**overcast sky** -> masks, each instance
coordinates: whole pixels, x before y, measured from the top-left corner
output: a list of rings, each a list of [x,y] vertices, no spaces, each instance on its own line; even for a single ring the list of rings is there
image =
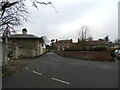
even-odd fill
[[[46,36],[49,40],[54,39],[72,39],[75,41],[76,41],[78,37],[78,33],[80,30],[81,26],[86,25],[88,28],[90,35],[95,39],[103,38],[108,35],[109,35],[110,40],[114,41],[114,40],[118,38],[118,1],[120,0],[38,0],[41,1],[48,2],[48,1],[52,2],[55,7],[59,13],[57,13],[51,5],[38,5],[38,11],[36,8],[32,7],[32,4],[27,0],[27,2],[26,4],[28,7],[29,12],[31,13],[29,17],[28,16],[29,22],[24,22],[20,29],[25,28],[23,27],[27,28],[28,32],[28,33],[33,34],[39,36]]]

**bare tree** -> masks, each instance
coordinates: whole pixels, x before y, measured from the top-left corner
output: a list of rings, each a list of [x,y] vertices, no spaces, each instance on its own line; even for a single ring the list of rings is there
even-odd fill
[[[0,32],[2,32],[3,36],[3,45],[4,43],[3,48],[3,52],[4,50],[3,55],[3,66],[5,65],[7,54],[8,49],[7,47],[7,43],[8,37],[10,33],[10,31],[15,31],[14,28],[15,27],[21,25],[23,20],[26,21],[27,21],[27,16],[29,13],[25,4],[25,1],[27,0],[0,0]],[[37,3],[38,4],[48,5],[48,4],[52,5],[52,7],[56,10],[54,6],[53,6],[51,2],[46,3],[44,2],[40,2],[36,0],[30,0],[31,4],[32,3],[34,7],[38,9]]]
[[[86,42],[88,35],[88,27],[84,25],[81,27],[81,29],[78,34],[79,36],[78,40],[79,44],[82,48],[84,50],[86,50]]]
[[[108,42],[109,40],[110,42],[109,36],[105,36],[107,37],[104,37],[104,40]]]
[[[90,36],[88,38],[87,36],[87,41],[90,41],[94,39],[92,38],[94,37]]]
[[[116,44],[120,45],[120,39],[117,39],[113,42]]]
[[[51,41],[51,45],[54,46],[55,40],[56,39],[52,39]]]
[[[84,25],[83,25],[78,33],[80,41],[81,40],[82,41],[86,41],[88,36],[88,27]]]
[[[21,22],[24,20],[25,21],[27,21],[27,16],[29,13],[25,4],[25,1],[27,0],[0,0],[0,31],[4,31],[6,27],[7,27],[12,30],[14,30],[14,27],[18,26],[22,24]],[[54,6],[53,6],[51,2],[46,2],[48,3],[42,2],[40,2],[36,0],[30,0],[30,1],[33,5],[34,7],[38,9],[38,5],[37,4],[49,5],[48,4],[52,5],[52,6],[56,11],[57,13],[57,11]]]

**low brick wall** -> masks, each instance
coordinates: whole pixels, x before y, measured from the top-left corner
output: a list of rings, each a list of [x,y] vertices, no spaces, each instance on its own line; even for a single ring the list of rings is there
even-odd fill
[[[105,50],[107,51],[62,51],[56,52],[57,54],[65,57],[77,58],[81,59],[94,60],[108,61],[111,61],[112,59],[111,55],[111,51],[109,50]]]

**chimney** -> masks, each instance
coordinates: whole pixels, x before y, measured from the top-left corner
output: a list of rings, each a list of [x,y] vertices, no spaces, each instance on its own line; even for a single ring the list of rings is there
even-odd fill
[[[56,38],[56,43],[58,41]]]
[[[78,42],[79,44],[80,40],[78,37]]]
[[[72,39],[70,39],[70,40],[72,44]]]
[[[22,30],[22,34],[26,35],[27,33],[27,32],[26,28],[23,28]]]

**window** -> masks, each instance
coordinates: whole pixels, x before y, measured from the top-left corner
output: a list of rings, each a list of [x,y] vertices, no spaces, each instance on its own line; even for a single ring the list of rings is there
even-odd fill
[[[62,46],[64,46],[64,42],[63,41]]]
[[[60,42],[58,42],[58,46],[60,46]]]

